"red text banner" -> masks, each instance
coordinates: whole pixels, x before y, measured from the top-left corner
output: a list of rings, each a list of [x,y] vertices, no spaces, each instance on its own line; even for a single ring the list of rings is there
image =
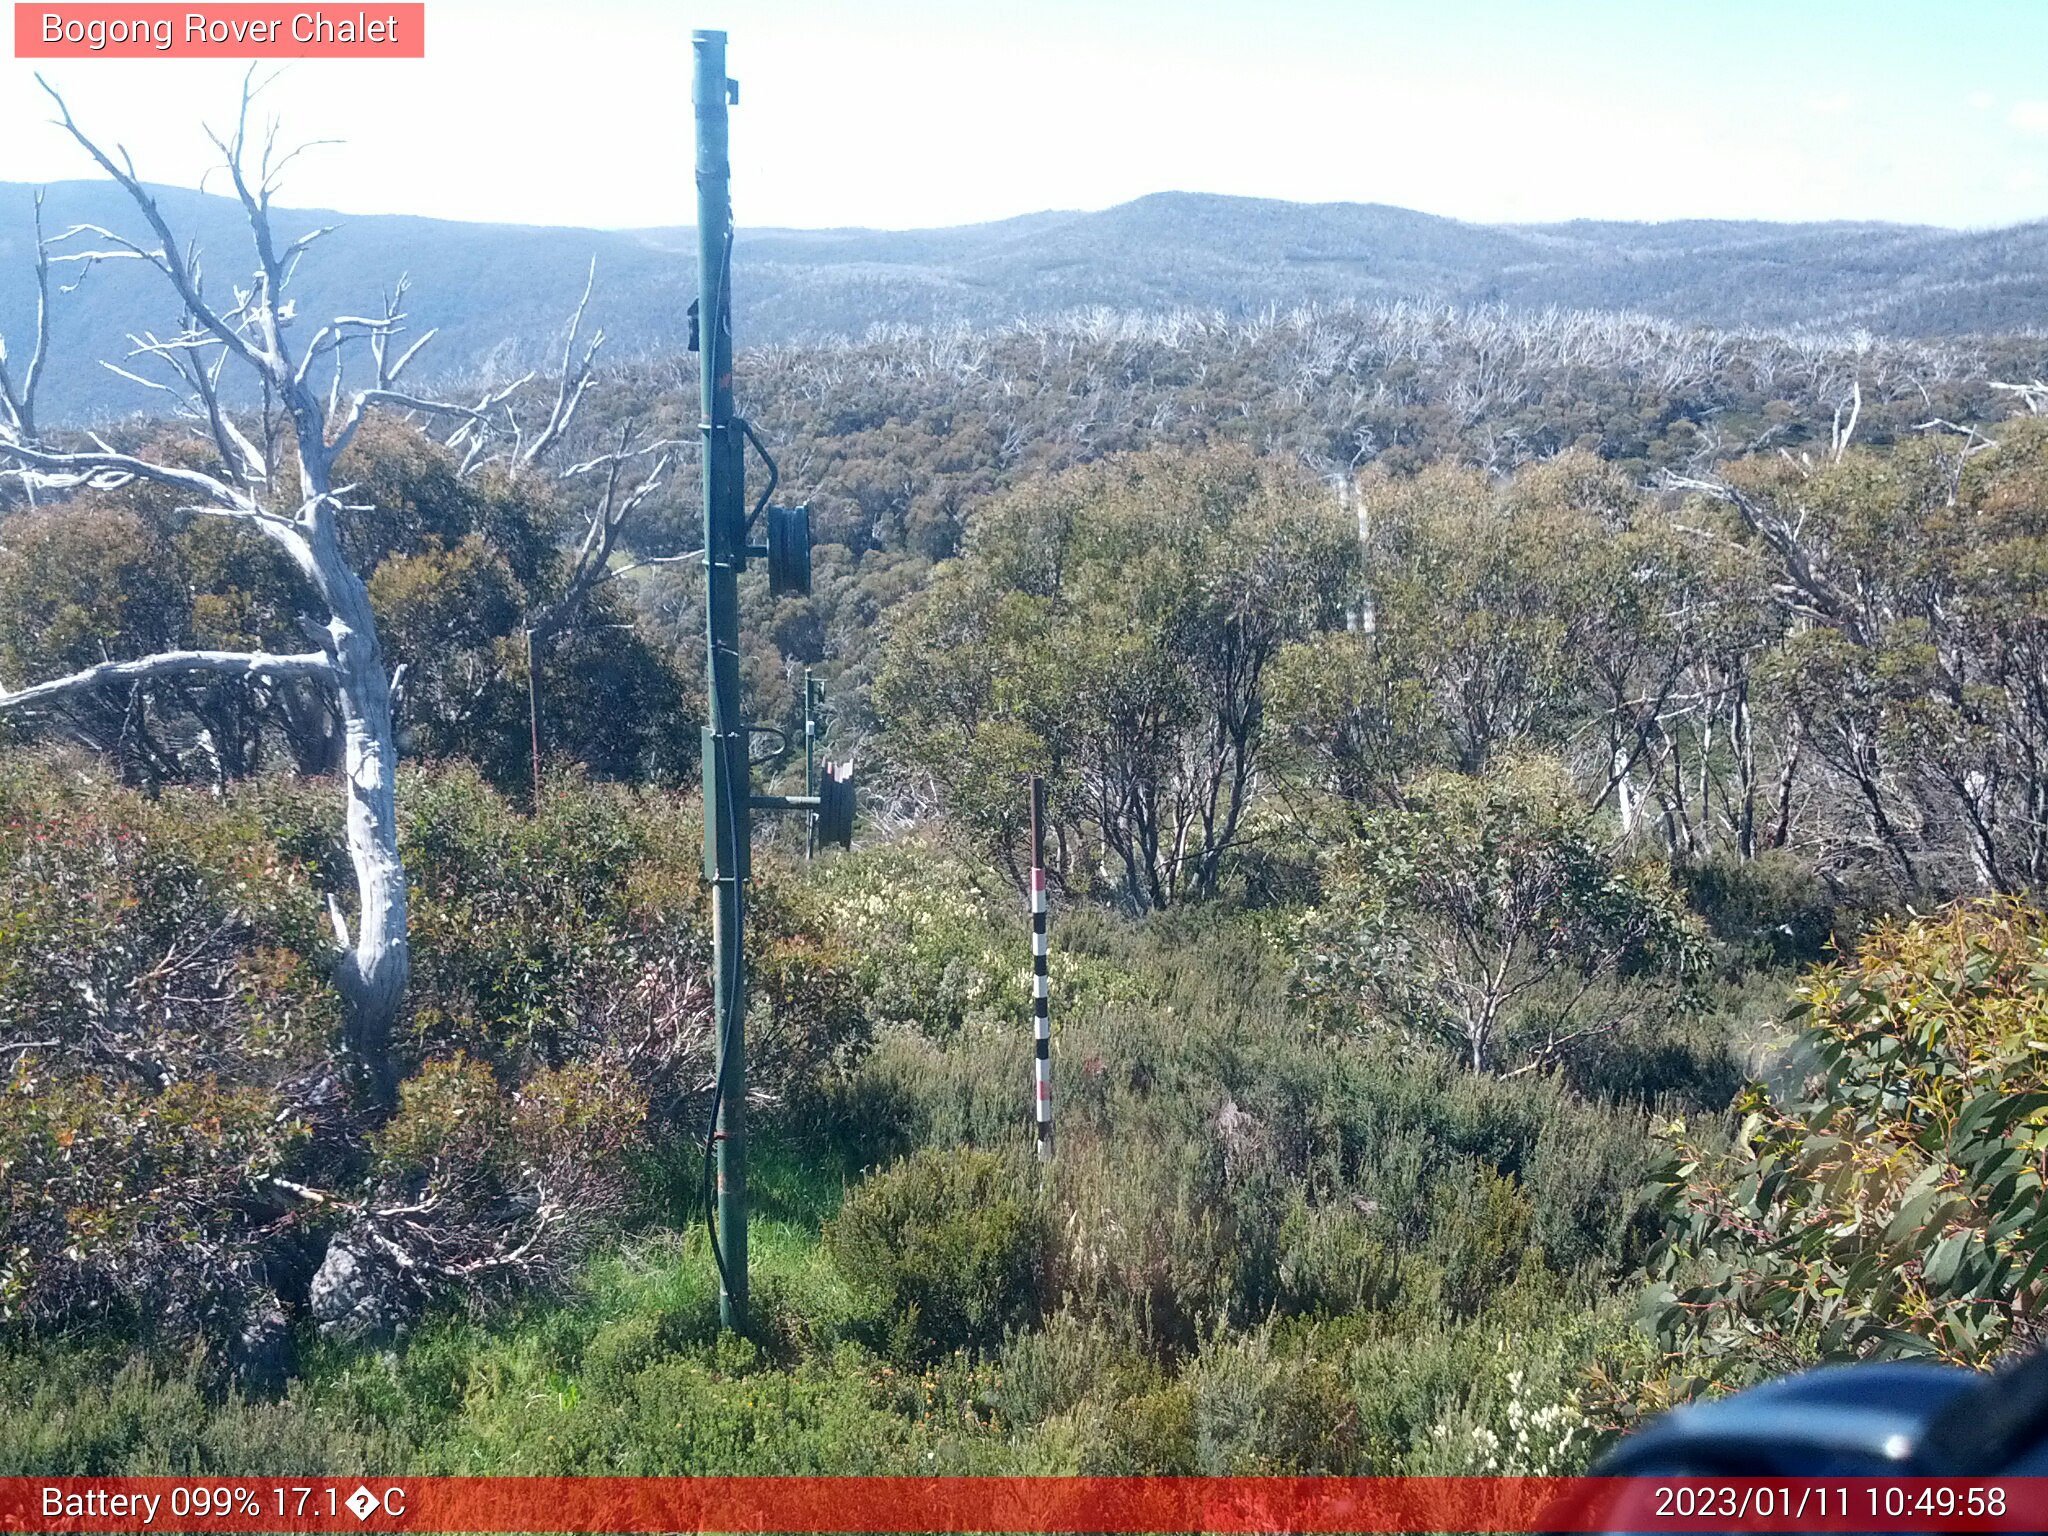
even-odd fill
[[[404,1478],[0,1478],[0,1530],[32,1532],[845,1532],[1586,1532],[1606,1530],[1695,1532],[2048,1531],[2048,1479],[1352,1478]]]
[[[257,3],[172,4],[74,3],[20,3],[14,3],[14,51],[17,58],[423,58],[425,54],[425,4],[419,2],[321,5]]]

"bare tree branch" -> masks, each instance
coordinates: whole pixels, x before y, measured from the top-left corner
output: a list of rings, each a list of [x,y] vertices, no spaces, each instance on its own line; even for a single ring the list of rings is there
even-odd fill
[[[563,344],[560,380],[557,395],[546,424],[519,458],[521,464],[536,464],[548,453],[568,428],[594,375],[594,360],[606,337],[601,327],[594,333],[580,360],[572,366],[577,341],[594,286],[596,261],[593,255],[589,268],[585,287],[572,315]]]
[[[11,690],[0,687],[0,712],[47,702],[96,687],[197,674],[234,677],[283,679],[304,678],[332,679],[333,661],[324,653],[281,655],[256,652],[181,651],[168,652],[134,660],[105,662],[65,676]]]
[[[641,569],[652,568],[691,561],[701,561],[703,554],[701,548],[666,556],[641,558],[620,566],[608,569],[592,584],[592,589],[606,582],[619,579]]]
[[[58,108],[58,123],[129,196],[162,243],[157,251],[149,254],[131,246],[165,274],[197,320],[266,377],[278,366],[277,360],[257,348],[237,326],[231,324],[203,298],[194,267],[183,256],[157,202],[140,181],[124,148],[119,165],[78,127],[61,95],[39,73],[35,79]]]
[[[2012,395],[2019,400],[2029,414],[2041,414],[2048,410],[2048,383],[2037,379],[2024,383],[1992,382],[1989,387],[1995,391]]]
[[[363,420],[373,408],[380,405],[431,415],[454,416],[487,428],[489,421],[482,410],[384,388],[372,388],[357,392],[342,426],[328,447],[329,461],[338,459],[353,439]]]
[[[111,450],[68,452],[46,450],[0,436],[0,456],[14,460],[18,467],[9,473],[34,480],[41,485],[59,489],[80,486],[110,490],[139,479],[174,487],[190,494],[204,497],[220,508],[258,515],[262,509],[246,494],[201,471],[163,464]]]
[[[561,594],[530,617],[528,628],[536,640],[543,640],[566,626],[592,593],[616,574],[610,567],[621,533],[637,510],[660,489],[672,465],[677,444],[671,439],[636,447],[633,440],[636,425],[630,420],[622,424],[612,451],[564,471],[564,480],[604,471],[603,489],[592,510]],[[655,454],[653,466],[629,489],[622,490],[628,464]]]
[[[1781,557],[1799,603],[1815,616],[1842,629],[1861,644],[1867,640],[1867,626],[1859,607],[1815,566],[1795,524],[1741,488],[1719,478],[1699,478],[1666,472],[1662,483],[1672,489],[1703,495],[1734,508],[1748,529],[1763,540]]]
[[[16,436],[32,438],[36,435],[35,399],[48,351],[50,321],[49,304],[50,251],[43,235],[42,214],[45,193],[39,188],[33,196],[33,216],[35,240],[34,276],[37,294],[35,333],[28,361],[18,383],[10,374],[4,340],[0,340],[0,405],[7,413],[6,427]]]

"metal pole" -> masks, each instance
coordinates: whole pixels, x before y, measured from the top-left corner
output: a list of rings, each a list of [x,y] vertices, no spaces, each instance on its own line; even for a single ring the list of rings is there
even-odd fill
[[[738,576],[745,559],[743,442],[734,424],[729,283],[732,227],[729,187],[727,106],[735,91],[724,70],[726,35],[718,30],[693,32],[699,258],[700,383],[709,720],[704,743],[705,863],[714,891],[714,1002],[717,1021],[716,1236],[722,1326],[744,1328],[747,1308],[747,1206],[744,1116],[745,1102],[743,924],[750,823],[747,735],[741,718]]]
[[[1042,1163],[1050,1160],[1052,1153],[1052,1097],[1050,1053],[1048,904],[1044,863],[1044,779],[1034,775],[1029,782],[1029,810],[1031,846],[1030,897],[1032,928],[1034,1025],[1034,1113],[1037,1156]]]

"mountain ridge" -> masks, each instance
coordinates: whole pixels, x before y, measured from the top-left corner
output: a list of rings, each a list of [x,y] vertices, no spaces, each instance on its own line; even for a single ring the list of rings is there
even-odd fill
[[[1379,203],[1309,203],[1169,190],[1097,211],[1046,210],[983,223],[912,230],[742,228],[735,241],[737,327],[743,345],[861,334],[874,324],[999,324],[1085,308],[1246,312],[1304,304],[1414,300],[1464,306],[1625,310],[1717,329],[1856,329],[1916,338],[2031,330],[2048,318],[2048,220],[1977,231],[1867,220],[1792,224],[1708,219],[1481,224]],[[445,380],[547,365],[592,258],[599,264],[592,314],[624,356],[678,347],[694,285],[694,233],[687,225],[611,230],[276,209],[278,232],[287,239],[327,223],[338,226],[310,252],[299,281],[301,314],[354,310],[408,272],[416,330],[439,325],[432,368]],[[128,352],[127,331],[175,324],[167,288],[137,262],[104,263],[57,305],[57,342],[44,397],[51,420],[111,415],[160,406],[156,396],[96,366]],[[174,230],[199,242],[215,282],[243,270],[246,228],[232,198],[167,186],[154,189]],[[23,338],[33,321],[31,187],[0,182],[0,336]],[[46,229],[85,223],[132,231],[138,221],[117,187],[78,180],[49,185]]]

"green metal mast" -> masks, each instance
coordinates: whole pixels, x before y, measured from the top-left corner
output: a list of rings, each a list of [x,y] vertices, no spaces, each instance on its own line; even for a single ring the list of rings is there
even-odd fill
[[[713,887],[714,1003],[717,1027],[715,1106],[706,1174],[712,1173],[713,1249],[719,1272],[721,1323],[730,1330],[744,1329],[747,1316],[747,1230],[744,916],[753,811],[795,812],[809,818],[809,850],[821,842],[850,847],[856,794],[851,762],[816,769],[814,749],[823,690],[806,679],[805,794],[754,795],[750,743],[757,732],[781,738],[781,731],[742,719],[738,580],[750,557],[764,560],[771,598],[811,593],[812,545],[808,506],[772,506],[779,472],[760,437],[734,407],[731,299],[733,228],[729,192],[728,107],[738,100],[737,84],[725,75],[726,33],[699,30],[693,34],[700,287],[690,344],[700,352],[701,462],[706,608],[708,722],[702,736],[705,878]],[[750,443],[765,464],[767,482],[751,512],[745,505],[745,450]],[[757,522],[765,538],[752,541]]]
[[[743,957],[744,892],[750,844],[749,734],[741,718],[738,577],[746,559],[743,442],[733,409],[730,283],[732,236],[728,149],[728,106],[738,93],[725,72],[725,32],[693,32],[700,295],[698,307],[709,724],[704,729],[702,761],[706,876],[714,888],[714,1002],[718,1027],[716,1070],[716,1257],[720,1273],[720,1323],[730,1329],[745,1328],[747,1308],[747,1196],[744,1118],[746,1088],[744,1034],[746,1005]]]

